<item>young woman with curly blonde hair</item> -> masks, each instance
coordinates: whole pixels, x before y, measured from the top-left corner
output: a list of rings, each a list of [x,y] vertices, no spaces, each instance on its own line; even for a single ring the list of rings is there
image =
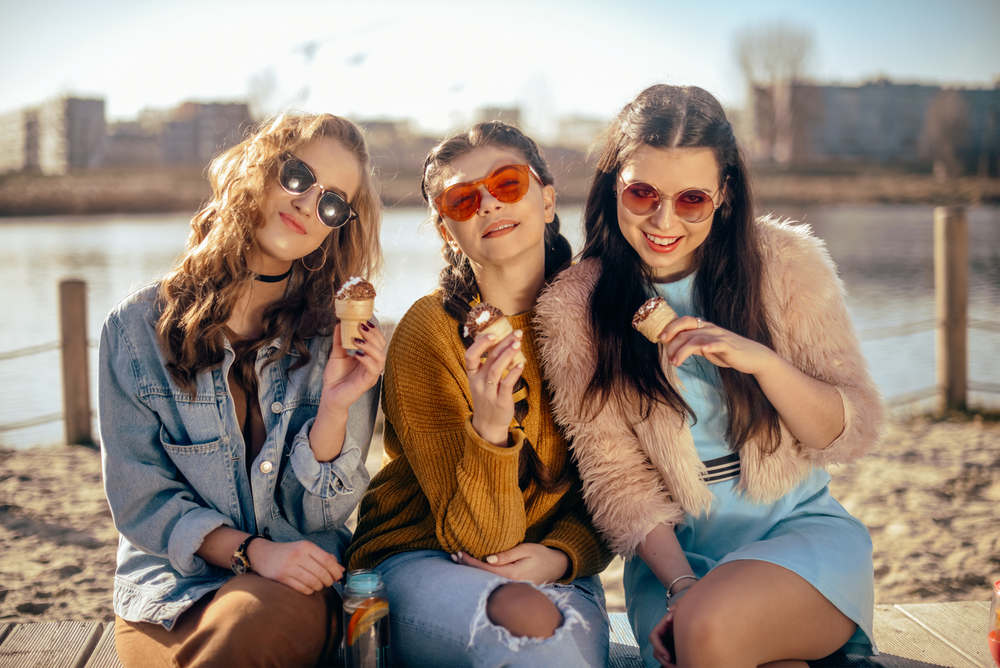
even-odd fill
[[[212,198],[193,218],[186,252],[166,278],[127,297],[106,319],[100,346],[100,415],[105,489],[120,538],[114,592],[116,644],[124,665],[228,664],[233,665],[309,665],[328,654],[337,636],[337,609],[329,587],[342,576],[341,554],[350,536],[344,524],[369,480],[364,464],[373,426],[386,340],[372,321],[365,324],[354,356],[341,347],[333,305],[335,291],[351,276],[376,273],[380,263],[378,236],[380,209],[363,136],[350,121],[330,115],[284,115],[260,126],[248,139],[221,154],[211,165]]]

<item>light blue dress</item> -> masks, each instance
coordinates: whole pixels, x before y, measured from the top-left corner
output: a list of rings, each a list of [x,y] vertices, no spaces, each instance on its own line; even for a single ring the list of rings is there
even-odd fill
[[[828,487],[830,476],[823,468],[814,468],[808,477],[788,493],[772,503],[756,503],[746,498],[738,488],[738,463],[720,463],[733,455],[726,442],[727,413],[717,368],[701,356],[691,356],[677,369],[683,397],[698,418],[691,428],[696,449],[703,462],[720,461],[714,467],[710,465],[709,490],[715,495],[710,513],[697,517],[687,514],[675,533],[696,575],[701,576],[722,563],[745,559],[762,560],[782,566],[803,577],[860,627],[843,650],[849,653],[867,655],[874,653],[872,626],[874,599],[872,544],[868,530],[831,497]],[[626,603],[630,623],[642,647],[642,658],[647,666],[657,666],[646,638],[666,611],[664,587],[638,556],[626,561],[624,579]],[[694,273],[673,283],[656,284],[657,291],[679,315],[700,316],[692,300]]]

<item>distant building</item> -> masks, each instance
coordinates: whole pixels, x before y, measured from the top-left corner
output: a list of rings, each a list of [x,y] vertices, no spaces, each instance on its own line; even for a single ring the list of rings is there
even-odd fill
[[[38,136],[37,123],[38,117],[36,109],[21,109],[0,115],[0,173],[29,171],[38,170]]]
[[[583,151],[589,150],[601,137],[609,125],[610,119],[579,115],[562,116],[558,121],[558,128],[554,144]]]
[[[209,103],[187,102],[180,105],[168,114],[168,119],[162,128],[161,147],[164,162],[175,164],[205,164],[221,152],[242,140],[245,132],[252,124],[248,105],[244,103]]]
[[[519,107],[486,106],[478,109],[475,115],[477,123],[499,120],[522,129],[522,113]]]
[[[105,114],[105,104],[103,99],[90,99],[65,96],[48,101],[37,108],[38,168],[45,174],[63,174],[72,170],[92,168],[101,164],[106,133]]]
[[[139,121],[121,121],[109,125],[102,165],[110,167],[144,166],[161,164],[163,162],[162,145],[160,134],[143,126]]]
[[[65,96],[45,102],[37,107],[26,108],[0,115],[0,172],[36,170],[46,174],[62,174],[72,170],[106,166],[150,166],[164,164],[205,165],[220,152],[242,140],[247,129],[252,124],[247,103],[207,103],[187,102],[168,110],[143,110],[136,121],[105,123],[105,100]]]
[[[407,142],[412,140],[415,135],[413,128],[412,121],[408,119],[374,119],[357,122],[359,126],[363,129],[367,143],[384,146],[396,142]]]
[[[355,121],[363,130],[371,160],[379,175],[379,186],[385,192],[391,192],[397,195],[414,193],[420,181],[420,176],[424,160],[429,151],[437,144],[439,138],[424,136],[418,133],[409,119],[372,119]]]
[[[875,162],[901,164],[928,163],[935,158],[932,144],[941,133],[934,125],[949,122],[950,141],[963,150],[979,152],[968,159],[975,163],[995,164],[1000,134],[1000,87],[989,89],[948,89],[937,86],[893,83],[880,80],[856,86],[825,85],[797,82],[786,82],[771,86],[753,87],[748,113],[751,132],[748,148],[753,159],[799,165],[838,162]],[[956,101],[944,113],[949,118],[936,121],[942,114],[928,113],[949,97]]]
[[[65,96],[46,101],[37,107],[20,109],[0,116],[0,172],[36,170],[46,174],[63,174],[71,170],[91,168],[102,163],[105,137],[104,101],[100,99],[88,99]]]

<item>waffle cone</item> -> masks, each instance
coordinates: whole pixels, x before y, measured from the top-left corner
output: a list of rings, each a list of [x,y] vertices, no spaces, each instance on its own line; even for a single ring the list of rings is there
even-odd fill
[[[361,338],[360,325],[370,319],[373,314],[373,299],[362,300],[345,300],[335,299],[335,313],[340,320],[341,328],[341,342],[343,349],[354,350],[358,348],[354,342],[354,338]]]
[[[636,329],[649,340],[654,343],[659,343],[659,336],[667,325],[673,320],[677,318],[677,314],[665,302],[659,304],[654,310],[650,312],[646,318],[636,325]]]

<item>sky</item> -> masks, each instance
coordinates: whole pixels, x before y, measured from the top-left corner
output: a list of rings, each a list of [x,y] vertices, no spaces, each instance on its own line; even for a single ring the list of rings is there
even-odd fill
[[[476,109],[486,105],[521,106],[526,126],[543,137],[554,132],[558,117],[574,114],[608,119],[645,86],[658,82],[700,85],[716,95],[725,106],[738,109],[745,101],[745,84],[734,55],[735,38],[743,30],[780,21],[810,31],[814,47],[805,70],[814,80],[852,84],[883,76],[899,81],[991,87],[1000,75],[1000,0],[780,0],[689,2],[618,0],[614,2],[497,0],[480,3],[321,0],[281,3],[256,0],[92,0],[0,0],[0,113],[64,94],[104,97],[108,120],[133,119],[142,108],[169,108],[185,100],[224,101],[247,99],[251,91],[265,113],[287,108],[345,114],[355,119],[410,118],[421,131],[440,133],[470,122]]]

